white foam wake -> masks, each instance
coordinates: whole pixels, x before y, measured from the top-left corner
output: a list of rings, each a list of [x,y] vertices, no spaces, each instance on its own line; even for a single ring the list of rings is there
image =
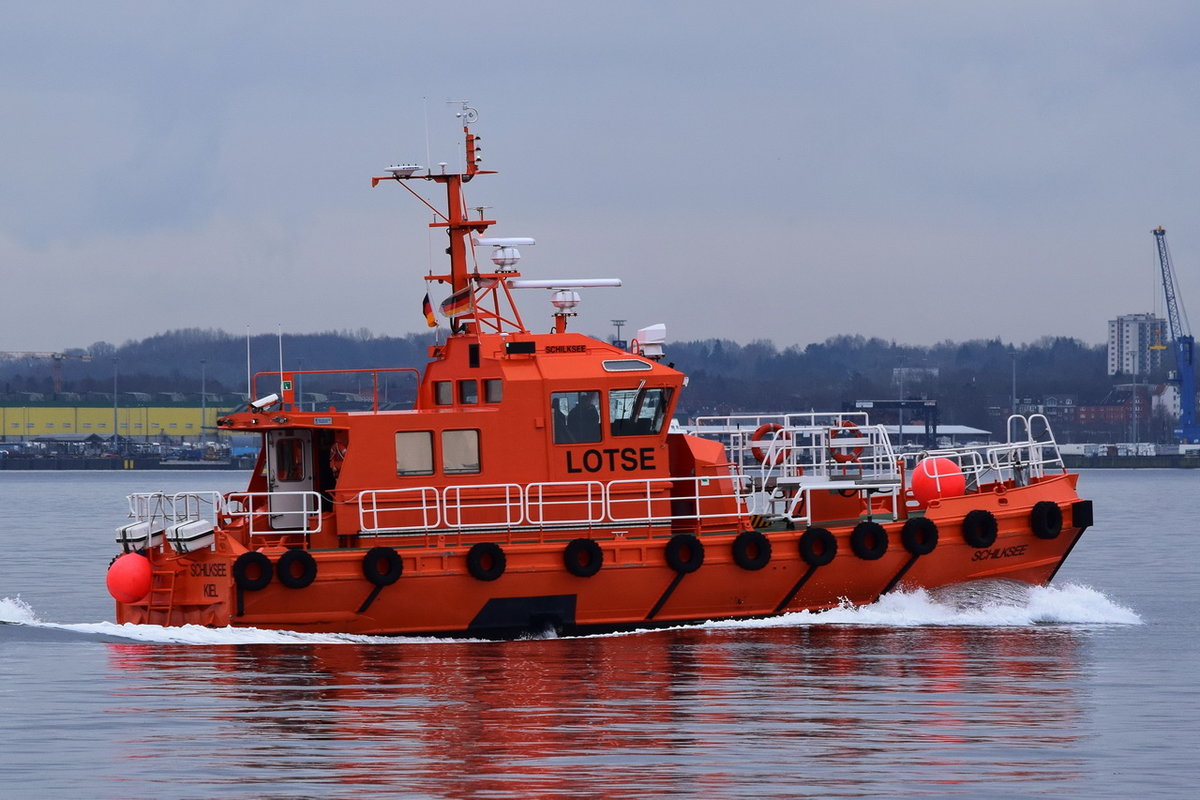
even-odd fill
[[[1143,623],[1138,614],[1091,588],[1073,584],[1041,587],[1003,581],[989,581],[957,586],[933,592],[922,590],[892,593],[865,607],[844,606],[820,612],[797,612],[764,619],[714,621],[682,627],[724,629],[842,625],[889,627],[947,626],[1006,627],[1052,624],[1069,626],[1134,625]],[[31,607],[19,598],[0,598],[0,622],[141,642],[203,645],[251,644],[390,643],[449,641],[422,637],[383,637],[346,634],[318,634],[248,628],[207,628],[193,625],[169,627],[102,622],[65,624],[40,621]]]

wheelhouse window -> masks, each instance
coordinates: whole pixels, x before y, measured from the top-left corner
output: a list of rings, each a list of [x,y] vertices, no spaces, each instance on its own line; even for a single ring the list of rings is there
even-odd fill
[[[432,431],[405,431],[395,433],[397,475],[433,475]]]
[[[434,385],[434,400],[437,405],[453,405],[453,381],[437,381]]]
[[[443,431],[441,435],[442,451],[442,466],[444,474],[456,474],[477,473],[481,472],[480,465],[479,431],[471,429]]]
[[[609,392],[609,409],[610,429],[612,436],[625,436],[659,434],[665,419],[670,393],[669,389],[644,387],[640,389],[629,389],[613,390]]]
[[[460,404],[476,404],[478,401],[478,393],[477,382],[474,380],[461,380],[458,385],[459,391],[459,395],[458,399]]]
[[[503,383],[501,379],[486,379],[484,382],[484,401],[487,403],[499,403],[502,399],[502,391]]]
[[[551,399],[551,413],[553,421],[554,441],[557,444],[586,443],[599,442],[602,436],[599,411],[600,393],[596,391],[552,392]]]

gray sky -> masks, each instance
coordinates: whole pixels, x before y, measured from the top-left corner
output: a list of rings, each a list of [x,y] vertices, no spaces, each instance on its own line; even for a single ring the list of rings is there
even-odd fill
[[[575,329],[607,336],[612,318],[667,324],[669,338],[773,339],[780,347],[858,333],[915,344],[994,337],[1025,343],[1050,334],[1102,342],[1107,318],[1162,307],[1151,228],[1165,225],[1186,303],[1200,308],[1200,5],[1189,2],[609,2],[311,3],[39,2],[0,0],[0,89],[4,170],[0,184],[0,350],[52,350],[140,338],[177,328],[302,332],[367,328],[380,335],[424,330],[419,307],[433,248],[428,212],[393,184],[370,189],[369,178],[396,161],[459,163],[452,99],[467,98],[477,108],[486,168],[501,171],[470,183],[468,200],[501,221],[491,235],[537,237],[520,266],[527,277],[622,277],[625,288],[586,290]],[[523,293],[525,321],[536,331],[550,328],[548,293]]]

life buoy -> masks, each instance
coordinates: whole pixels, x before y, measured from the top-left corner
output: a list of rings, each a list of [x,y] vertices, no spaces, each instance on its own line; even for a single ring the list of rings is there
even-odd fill
[[[473,545],[467,553],[467,567],[470,574],[477,579],[483,581],[493,581],[497,579],[504,573],[506,566],[506,557],[499,545],[491,542],[484,542]]]
[[[235,561],[232,570],[234,581],[238,588],[248,591],[257,591],[266,587],[271,581],[273,574],[272,566],[269,558],[260,552],[252,551],[241,554]]]
[[[820,567],[828,564],[835,558],[837,551],[837,540],[829,530],[819,527],[809,527],[800,538],[799,547],[801,558],[809,565],[813,567]]]
[[[852,422],[845,419],[838,428],[833,428],[830,432],[830,453],[832,458],[839,463],[858,462],[864,449],[861,445],[852,447],[839,447],[833,443],[838,438],[860,438],[861,433],[858,427]]]
[[[565,568],[573,575],[586,578],[595,575],[601,568],[603,564],[603,551],[599,544],[592,539],[578,538],[568,543],[563,554]]]
[[[362,562],[362,571],[365,578],[372,584],[378,587],[383,587],[393,584],[401,577],[403,570],[403,562],[400,556],[393,548],[381,546],[371,548],[365,553]]]
[[[935,550],[938,540],[938,528],[935,522],[925,517],[911,517],[905,523],[901,531],[902,544],[909,553],[915,556],[925,555]]]
[[[767,451],[774,451],[770,465],[780,465],[787,457],[790,449],[789,445],[777,443],[790,440],[790,433],[786,432],[783,426],[777,423],[766,423],[758,427],[751,436],[751,442],[759,442],[769,435],[771,436],[771,441]],[[768,455],[761,447],[751,446],[751,453],[758,462],[766,464]],[[785,431],[780,436],[779,431]]]
[[[329,463],[330,469],[335,476],[339,474],[343,465],[347,449],[346,443],[338,441],[334,441],[330,448]]]
[[[989,511],[982,509],[977,509],[968,513],[965,517],[962,524],[962,534],[965,541],[969,546],[976,548],[986,548],[991,546],[995,541],[998,531],[998,524],[994,515]]]
[[[888,548],[888,536],[885,528],[878,523],[871,521],[865,521],[859,523],[852,531],[850,539],[851,547],[856,556],[864,560],[877,560],[885,554]]]
[[[668,541],[664,553],[665,560],[671,569],[681,574],[686,574],[696,571],[702,565],[704,558],[704,547],[698,538],[689,534],[678,534]]]
[[[1058,537],[1062,530],[1063,524],[1063,516],[1060,507],[1052,501],[1039,501],[1034,505],[1030,515],[1030,523],[1032,531],[1037,538],[1050,540]]]
[[[313,556],[305,549],[289,549],[281,555],[276,564],[276,573],[279,580],[285,587],[293,589],[302,589],[312,584],[317,575],[317,564]]]
[[[755,531],[743,531],[735,539],[732,545],[732,554],[735,562],[740,567],[749,571],[755,571],[764,568],[769,562],[771,558],[771,543],[762,533]]]

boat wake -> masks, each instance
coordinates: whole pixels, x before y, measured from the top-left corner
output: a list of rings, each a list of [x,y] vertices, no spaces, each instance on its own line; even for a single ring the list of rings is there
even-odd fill
[[[802,611],[763,619],[714,621],[671,628],[728,630],[821,625],[847,625],[881,627],[958,626],[977,627],[1023,627],[1043,625],[1080,626],[1142,625],[1141,616],[1089,587],[1073,584],[1057,586],[1033,586],[1007,581],[984,581],[933,591],[920,590],[890,593],[871,606],[845,606],[817,612]],[[107,641],[194,645],[279,644],[400,644],[468,641],[460,638],[392,637],[343,634],[320,634],[246,628],[167,627],[106,622],[78,623],[56,623],[39,620],[33,608],[19,598],[0,598],[0,624],[13,626],[3,638],[79,638]],[[663,630],[659,628],[607,635],[635,635]]]

